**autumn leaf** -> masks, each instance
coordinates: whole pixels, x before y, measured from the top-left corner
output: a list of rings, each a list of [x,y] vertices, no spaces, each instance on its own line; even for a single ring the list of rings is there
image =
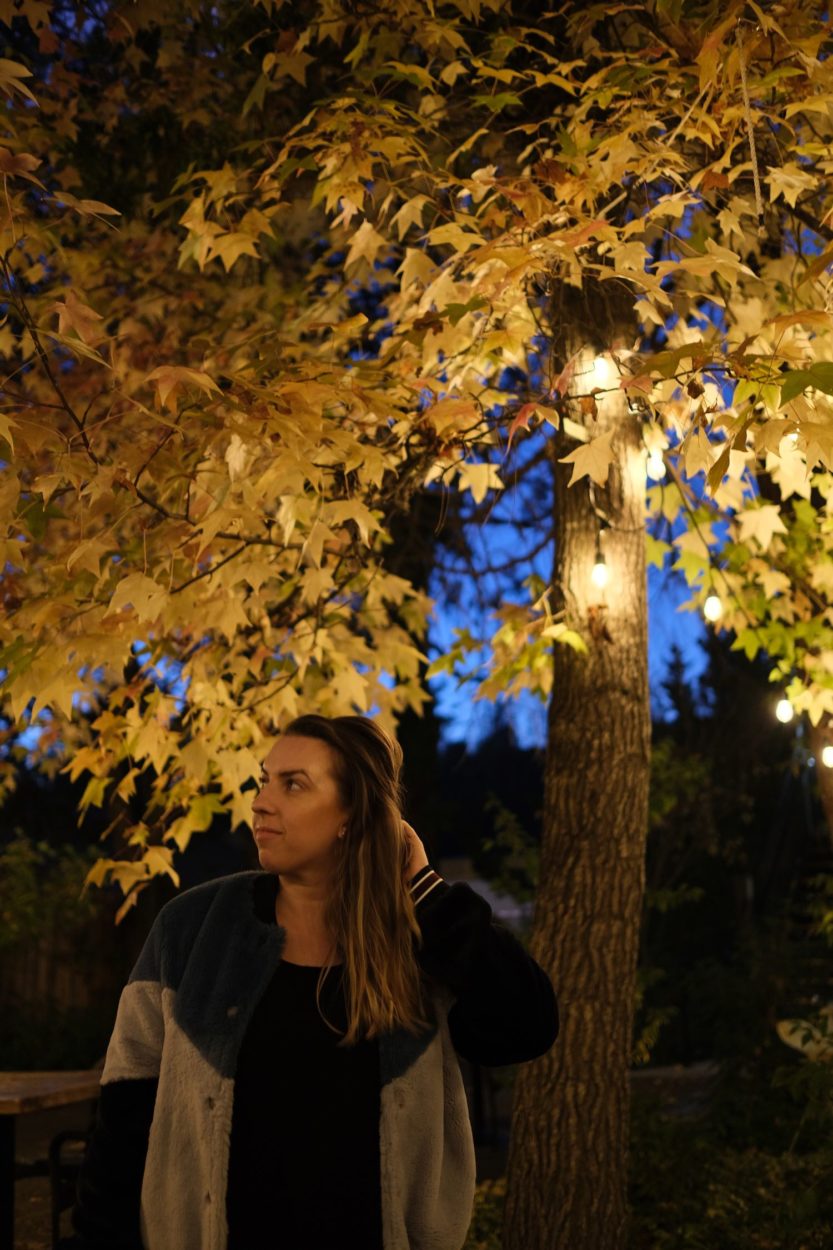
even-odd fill
[[[372,265],[380,250],[387,245],[383,236],[376,231],[370,222],[366,220],[354,233],[345,262],[345,269],[349,269],[361,259]]]
[[[0,172],[9,176],[22,177],[45,189],[40,181],[34,177],[31,171],[40,165],[41,161],[29,154],[22,153],[14,154],[4,147],[0,147]]]
[[[23,78],[32,76],[32,71],[16,62],[5,58],[0,58],[0,88],[6,95],[11,97],[15,91],[25,96],[37,105],[36,99],[26,85],[19,80]]]
[[[176,410],[176,392],[188,384],[197,386],[208,394],[220,393],[220,389],[215,380],[203,372],[180,366],[163,365],[154,370],[146,377],[145,381],[155,383],[159,403],[165,408]]]
[[[163,588],[152,579],[140,573],[132,573],[122,579],[119,583],[111,598],[105,615],[122,611],[126,608],[132,607],[137,621],[156,621],[167,601],[167,596]]]
[[[97,216],[121,215],[120,211],[103,202],[91,199],[78,199],[63,189],[53,197],[56,203],[65,205],[74,209],[82,215]]]
[[[741,541],[746,542],[752,537],[765,550],[769,548],[772,538],[774,534],[787,534],[787,528],[781,519],[778,504],[765,504],[756,508],[749,508],[737,514],[737,520],[740,532]]]
[[[521,406],[511,424],[508,432],[507,449],[507,455],[515,433],[522,428],[528,431],[533,417],[537,415],[542,416],[557,426],[559,422],[559,417],[556,410],[533,402]]]
[[[49,306],[49,311],[58,312],[59,333],[66,335],[68,330],[74,330],[85,343],[92,345],[99,341],[102,337],[94,325],[102,320],[103,316],[79,300],[74,290],[69,289],[63,302],[57,300]]]
[[[585,445],[575,449],[563,457],[559,458],[559,463],[573,463],[573,473],[567,486],[571,486],[583,476],[590,476],[595,483],[602,486],[607,482],[610,466],[613,456],[611,445],[613,431],[611,430],[592,439]]]
[[[807,369],[788,371],[781,383],[781,408],[808,388],[812,387],[826,394],[833,395],[833,362],[817,362]]]
[[[462,462],[458,467],[459,480],[464,489],[470,489],[475,503],[480,503],[489,489],[502,489],[504,485],[499,475],[498,467],[491,463],[470,463]]]

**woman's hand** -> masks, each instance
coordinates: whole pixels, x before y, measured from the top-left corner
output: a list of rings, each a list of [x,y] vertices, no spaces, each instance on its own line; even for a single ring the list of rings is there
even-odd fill
[[[413,828],[403,820],[402,825],[410,851],[410,857],[404,874],[406,883],[418,872],[423,868],[428,865],[429,861],[423,844]]]

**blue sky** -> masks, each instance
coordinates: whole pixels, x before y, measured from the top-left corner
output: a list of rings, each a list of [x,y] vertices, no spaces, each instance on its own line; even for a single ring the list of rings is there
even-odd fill
[[[551,541],[526,559],[551,531],[553,474],[548,459],[534,465],[517,488],[499,453],[494,457],[506,487],[485,500],[489,505],[486,519],[464,525],[475,571],[517,560],[518,573],[462,575],[448,588],[436,573],[428,586],[436,605],[428,636],[427,652],[432,660],[449,649],[455,640],[454,630],[467,626],[475,637],[488,638],[496,626],[490,619],[491,605],[501,600],[528,604],[530,595],[521,583],[533,572],[549,585],[552,575],[553,549]],[[700,643],[709,627],[698,610],[677,611],[693,594],[682,574],[670,572],[667,555],[664,570],[650,564],[647,574],[649,646],[649,677],[653,718],[666,720],[672,711],[662,686],[674,642],[682,651],[688,681],[696,681],[708,664]],[[442,742],[465,741],[471,748],[493,729],[498,709],[490,701],[473,699],[476,682],[460,686],[457,679],[443,672],[429,681],[438,714],[443,720]],[[500,715],[511,724],[520,747],[543,745],[546,740],[546,704],[529,692],[501,702]],[[545,441],[553,431],[545,424],[526,436],[512,449],[513,465],[523,469],[539,454]],[[690,484],[696,496],[701,494],[705,476],[701,472]],[[675,536],[685,528],[684,518],[678,516],[672,528]],[[440,548],[439,561],[453,564],[452,557]],[[471,496],[465,496],[464,517],[470,512]],[[466,665],[467,672],[474,669],[474,657]],[[719,537],[722,527],[715,524],[715,532]]]
[[[687,679],[693,683],[705,671],[707,660],[700,643],[705,637],[707,626],[700,613],[690,610],[678,612],[677,607],[692,597],[690,588],[668,573],[651,566],[648,571],[649,675],[652,715],[656,719],[667,719],[670,708],[661,684],[665,677],[673,643],[680,647],[685,661]],[[495,706],[486,700],[474,702],[470,685],[458,689],[457,681],[444,673],[431,679],[429,685],[436,702],[436,713],[445,721],[440,735],[443,743],[465,741],[472,749],[494,726]],[[505,704],[505,718],[511,724],[520,747],[544,746],[546,739],[546,705],[527,691]],[[453,642],[453,628],[463,623],[463,615],[440,606],[429,631],[429,654],[433,657]]]

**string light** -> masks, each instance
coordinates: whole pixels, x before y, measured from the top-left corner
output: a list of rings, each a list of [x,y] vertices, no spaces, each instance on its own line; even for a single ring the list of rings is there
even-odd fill
[[[603,590],[607,585],[609,581],[609,570],[603,553],[601,549],[601,544],[600,531],[597,531],[596,542],[595,562],[591,574],[591,580],[595,586]]]
[[[776,704],[775,712],[777,719],[784,724],[788,723],[794,718],[794,709],[789,699],[784,697]]]
[[[822,762],[826,767],[833,768],[833,745],[828,745],[823,747],[821,758],[822,758]]]
[[[722,616],[723,610],[723,606],[718,594],[712,593],[707,598],[704,604],[703,610],[705,618],[711,622],[715,622]]]
[[[601,353],[594,358],[592,369],[592,379],[593,385],[602,389],[608,388],[617,379],[617,371],[609,356]]]
[[[651,451],[648,457],[646,467],[648,477],[655,481],[660,481],[665,477],[666,469],[663,455],[658,449]]]

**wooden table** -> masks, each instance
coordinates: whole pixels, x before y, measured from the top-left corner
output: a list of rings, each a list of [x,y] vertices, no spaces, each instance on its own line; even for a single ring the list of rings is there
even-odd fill
[[[0,1071],[0,1250],[13,1250],[14,1228],[15,1128],[18,1115],[95,1099],[99,1096],[101,1071],[95,1069],[78,1071],[54,1071],[16,1072]]]

